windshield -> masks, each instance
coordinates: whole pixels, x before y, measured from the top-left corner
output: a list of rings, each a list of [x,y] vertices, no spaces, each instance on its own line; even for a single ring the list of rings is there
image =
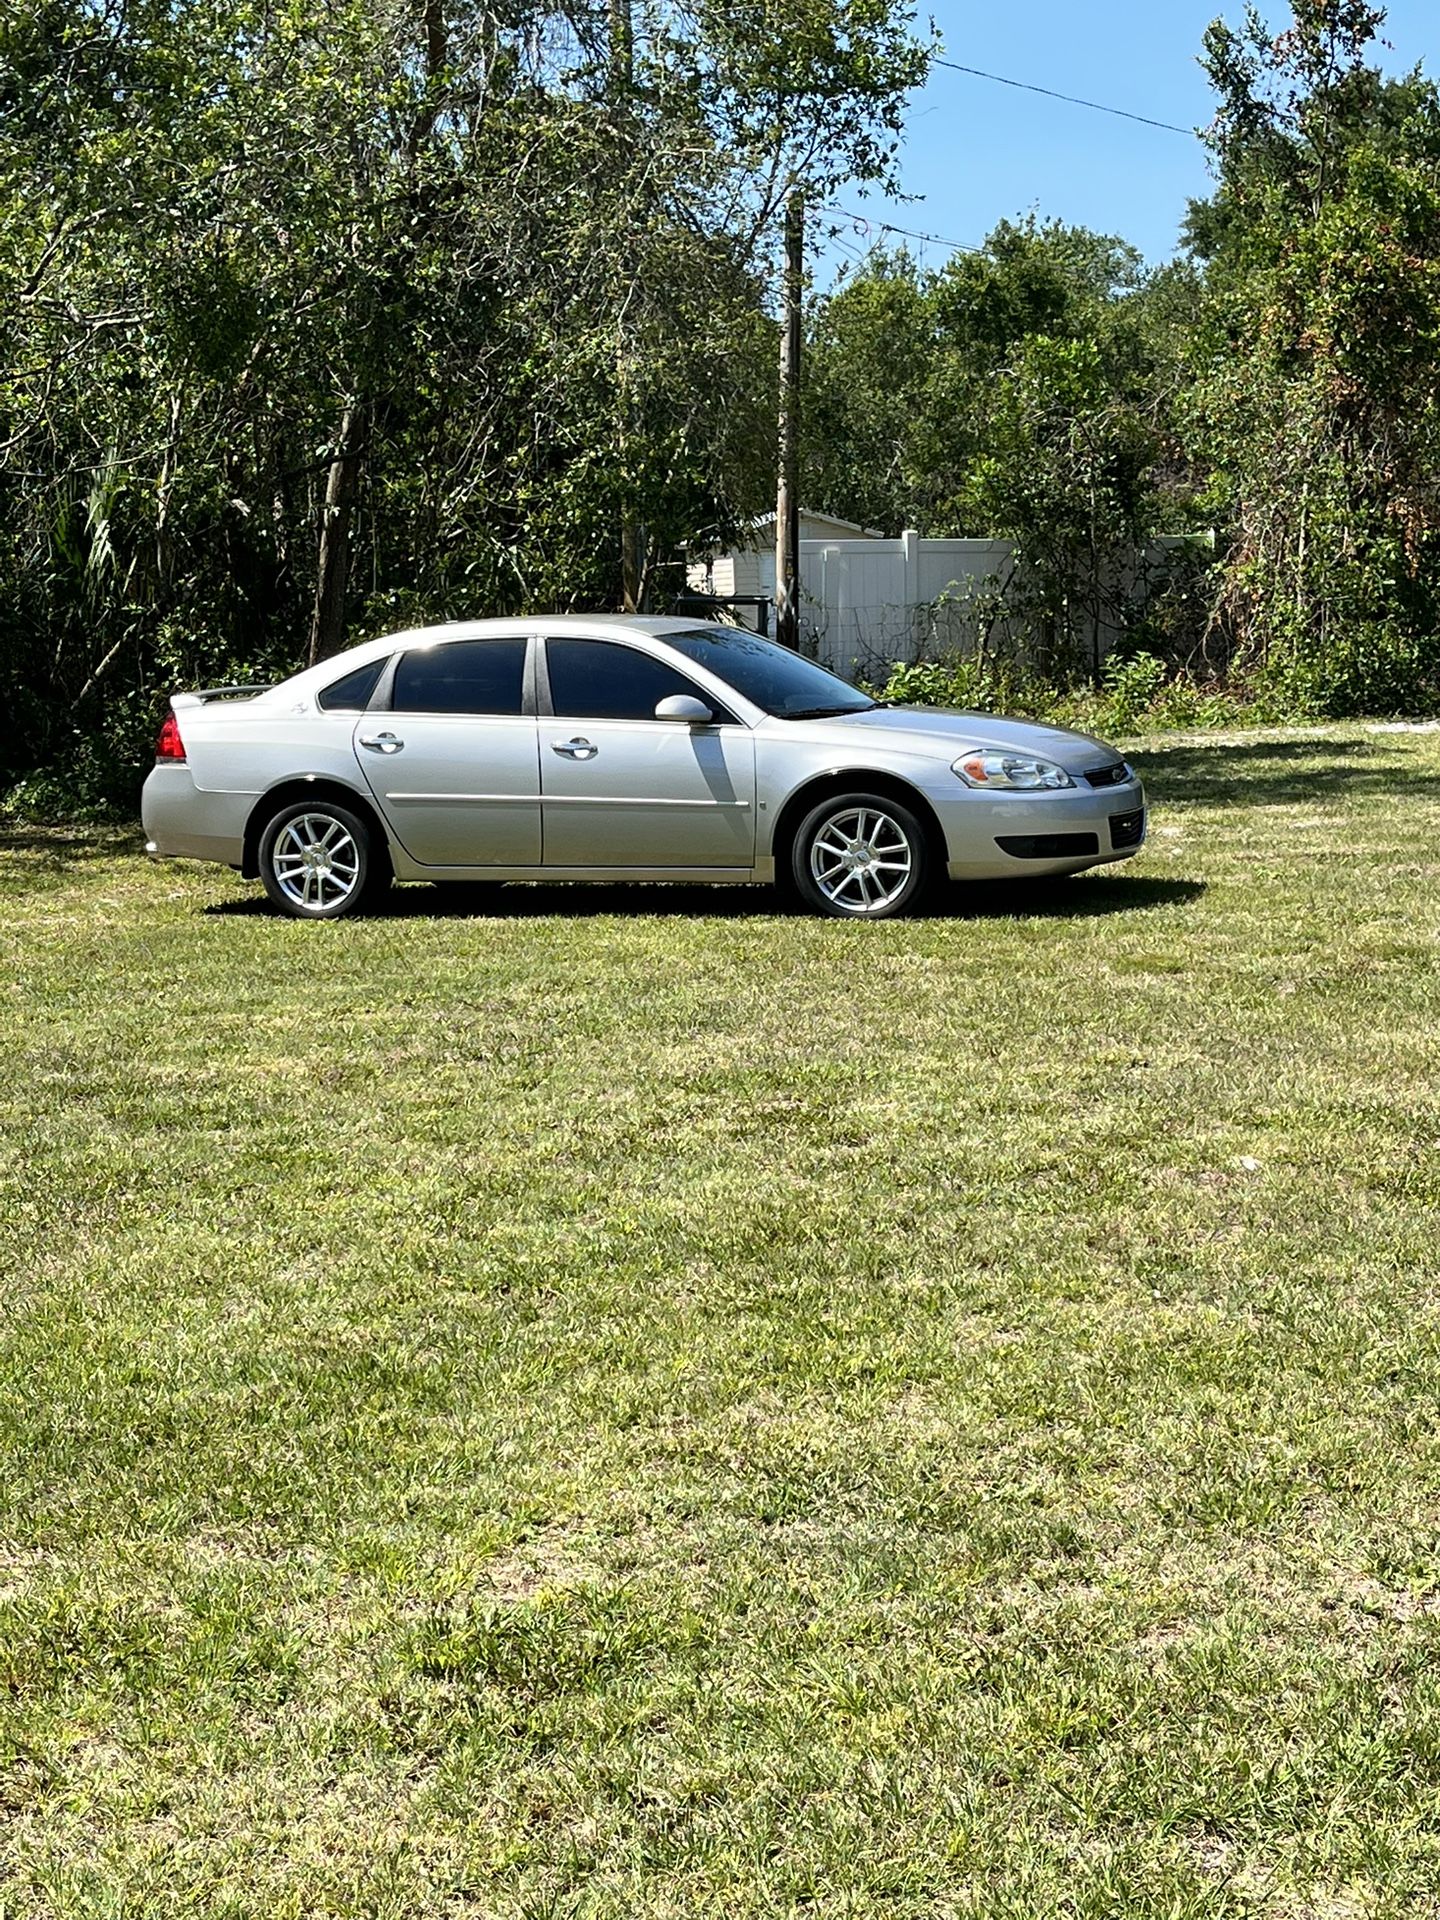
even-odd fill
[[[662,641],[718,676],[756,706],[775,716],[793,718],[866,711],[877,704],[844,680],[778,644],[746,630],[714,625],[687,632],[661,634]]]

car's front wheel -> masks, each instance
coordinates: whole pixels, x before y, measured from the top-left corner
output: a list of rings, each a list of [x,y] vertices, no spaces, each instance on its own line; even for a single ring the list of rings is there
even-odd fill
[[[280,910],[292,916],[311,919],[336,919],[360,906],[389,875],[374,851],[372,833],[360,816],[339,804],[323,800],[284,807],[266,826],[259,845],[258,860],[260,876],[270,899]]]
[[[792,846],[791,875],[801,899],[814,910],[837,918],[883,918],[902,914],[916,904],[930,880],[930,852],[923,824],[909,808],[890,797],[862,791],[831,796],[812,809],[802,820]]]

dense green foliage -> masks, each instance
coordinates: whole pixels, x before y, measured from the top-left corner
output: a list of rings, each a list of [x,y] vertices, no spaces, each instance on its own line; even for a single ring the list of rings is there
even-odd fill
[[[134,776],[167,687],[285,672],[368,631],[468,613],[643,604],[681,586],[687,551],[728,536],[774,497],[773,214],[789,182],[890,181],[905,96],[928,58],[906,7],[886,0],[769,0],[757,11],[666,0],[495,12],[466,0],[20,0],[0,15],[0,698],[14,721],[0,741],[0,791],[49,768],[55,798],[133,799]],[[1101,629],[1205,682],[1240,683],[1278,712],[1416,708],[1436,698],[1440,664],[1440,100],[1428,80],[1384,81],[1373,61],[1379,11],[1354,0],[1296,0],[1291,29],[1212,27],[1204,53],[1217,96],[1214,197],[1191,210],[1185,258],[1151,271],[1122,240],[1030,219],[932,272],[883,252],[811,303],[803,457],[806,504],[887,529],[1009,538],[1019,562],[974,613],[976,652],[998,633],[1050,683],[1098,677]],[[1208,544],[1154,566],[1156,538],[1204,531]]]
[[[100,783],[150,727],[155,694],[170,684],[291,668],[361,632],[418,618],[639,598],[660,561],[700,527],[724,529],[765,502],[773,354],[759,281],[773,203],[793,173],[820,186],[841,175],[885,180],[903,93],[925,67],[902,5],[775,0],[740,35],[731,9],[621,3],[505,14],[443,0],[286,0],[259,8],[248,0],[34,0],[0,23],[0,673],[19,724],[6,729],[0,775],[63,755],[75,729]]]
[[[1147,275],[1121,242],[1054,226],[1002,227],[978,254],[923,273],[904,255],[874,258],[821,308],[813,334],[810,492],[816,504],[896,530],[1012,536],[1028,564],[1008,585],[1043,667],[1078,666],[1067,630],[1076,611],[1128,628],[1133,645],[1247,685],[1263,702],[1299,713],[1430,706],[1440,693],[1440,96],[1422,76],[1387,82],[1370,60],[1382,13],[1355,0],[1295,0],[1293,27],[1274,37],[1251,10],[1239,32],[1217,22],[1206,36],[1205,61],[1219,101],[1211,142],[1217,191],[1190,213],[1188,258]],[[1205,583],[1184,574],[1161,600],[1131,592],[1123,557],[1155,533],[1212,527],[1220,561]]]
[[[1124,733],[1208,730],[1269,724],[1286,718],[1286,702],[1273,691],[1236,681],[1223,685],[1184,669],[1152,652],[1116,653],[1106,658],[1096,678],[1058,680],[1023,658],[959,653],[894,665],[875,693],[894,703],[1026,716],[1110,738]]]
[[[1356,0],[1304,0],[1293,31],[1272,42],[1251,15],[1242,35],[1216,24],[1207,37],[1206,64],[1221,101],[1214,137],[1220,190],[1192,221],[1192,241],[1208,262],[1206,321],[1196,349],[1196,456],[1215,477],[1214,502],[1234,537],[1220,605],[1243,662],[1274,684],[1327,711],[1406,705],[1435,695],[1440,681],[1440,305],[1440,98],[1428,80],[1385,83],[1365,58],[1383,13]]]
[[[811,344],[807,492],[818,507],[853,515],[891,533],[912,525],[926,535],[992,537],[1013,540],[1019,561],[1004,584],[1003,605],[1025,628],[1031,657],[1058,673],[1087,663],[1077,656],[1077,628],[1131,627],[1142,601],[1132,559],[1156,535],[1190,525],[1186,489],[1175,471],[1171,398],[1177,387],[1176,302],[1199,303],[1197,278],[1183,266],[1146,279],[1136,252],[1117,239],[1033,221],[999,228],[981,253],[957,256],[939,272],[923,272],[907,254],[877,256],[822,304]]]
[[[1022,480],[1011,471],[1023,455],[1049,466],[1045,427],[1062,419],[1077,443],[1081,420],[1096,416],[1120,510],[1138,524],[1154,449],[1135,418],[1115,419],[1124,398],[1143,409],[1153,382],[1154,356],[1145,337],[1141,261],[1122,241],[1036,221],[1000,227],[979,254],[958,254],[940,271],[922,271],[907,253],[878,254],[820,305],[811,340],[807,493],[833,510],[848,500],[856,518],[891,532],[909,524],[927,535],[1018,534],[1026,523],[1026,489],[1046,483],[1033,474]]]

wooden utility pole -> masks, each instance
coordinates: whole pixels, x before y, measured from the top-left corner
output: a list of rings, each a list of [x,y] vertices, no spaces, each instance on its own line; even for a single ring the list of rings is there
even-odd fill
[[[623,284],[617,288],[615,359],[616,375],[616,447],[621,489],[619,508],[622,605],[626,613],[646,611],[646,541],[634,497],[630,467],[636,448],[632,378],[632,343],[626,317],[637,272],[632,241],[627,234],[623,254]],[[628,145],[635,138],[630,122],[634,92],[634,33],[632,0],[609,0],[609,100],[622,141]]]
[[[786,205],[778,427],[778,468],[775,537],[775,594],[776,636],[780,644],[795,649],[799,639],[799,521],[798,470],[803,272],[804,206],[801,189],[792,185]]]

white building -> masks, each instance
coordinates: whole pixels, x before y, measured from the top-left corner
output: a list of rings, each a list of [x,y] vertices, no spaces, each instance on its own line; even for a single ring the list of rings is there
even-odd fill
[[[715,554],[689,566],[687,577],[692,590],[725,598],[774,598],[774,570],[775,517],[772,513],[750,522],[746,543],[728,552]],[[801,508],[799,515],[799,536],[803,550],[807,543],[843,540],[880,540],[884,536],[851,521]]]

